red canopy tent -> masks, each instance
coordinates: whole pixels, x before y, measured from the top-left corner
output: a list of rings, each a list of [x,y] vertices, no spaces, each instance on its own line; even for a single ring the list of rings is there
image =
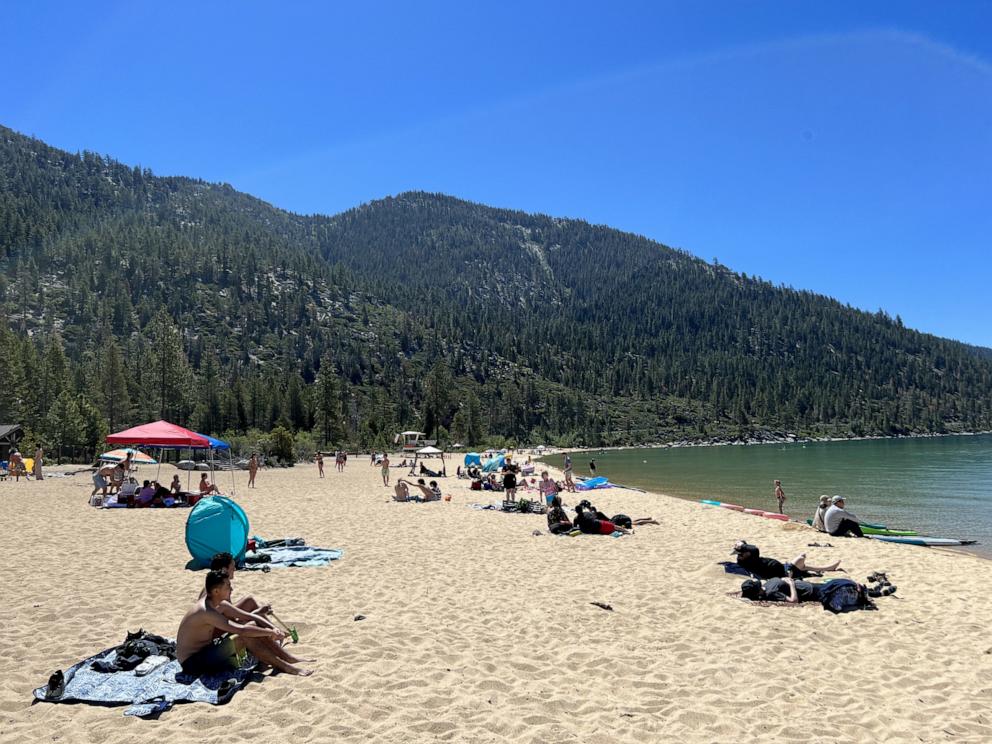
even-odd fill
[[[141,445],[155,447],[176,447],[209,448],[211,443],[204,437],[190,430],[163,420],[141,425],[116,433],[107,436],[107,442],[112,444],[135,445]]]

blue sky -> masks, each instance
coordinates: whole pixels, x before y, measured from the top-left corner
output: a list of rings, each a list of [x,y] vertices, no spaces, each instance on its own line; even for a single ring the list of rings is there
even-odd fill
[[[156,171],[223,181],[292,211],[332,213],[410,188],[437,191],[484,203],[589,220],[642,234],[775,283],[818,291],[867,310],[883,309],[921,330],[992,347],[989,301],[992,269],[992,2],[662,3],[501,2],[488,9],[477,3],[37,3],[4,4],[0,123],[69,150],[94,150]]]

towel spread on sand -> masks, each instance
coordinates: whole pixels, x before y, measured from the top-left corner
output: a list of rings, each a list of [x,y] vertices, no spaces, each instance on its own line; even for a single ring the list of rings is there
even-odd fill
[[[273,568],[298,567],[317,567],[326,565],[333,561],[341,558],[343,551],[338,549],[328,549],[303,545],[291,545],[287,546],[259,548],[254,554],[261,555],[268,555],[271,560],[255,563],[246,563],[243,568],[247,570],[267,570]],[[248,556],[254,555],[249,552]]]
[[[238,670],[215,675],[192,677],[183,673],[179,662],[174,660],[157,667],[147,674],[139,677],[135,671],[100,672],[93,668],[94,663],[101,661],[112,662],[117,652],[117,647],[103,651],[72,666],[64,675],[64,692],[56,698],[46,696],[48,689],[45,685],[34,690],[33,695],[38,701],[53,702],[81,702],[107,706],[133,704],[134,710],[129,715],[142,714],[151,715],[165,709],[178,702],[201,702],[217,705],[225,703],[252,678],[255,662],[249,657],[250,663]]]
[[[747,569],[733,562],[724,561],[717,564],[723,566],[726,573],[751,577],[752,575]]]

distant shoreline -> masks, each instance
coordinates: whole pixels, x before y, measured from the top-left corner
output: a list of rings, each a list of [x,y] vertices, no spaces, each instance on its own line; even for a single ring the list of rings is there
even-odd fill
[[[872,435],[845,437],[808,437],[788,436],[771,439],[725,440],[721,438],[697,441],[689,440],[679,440],[672,442],[647,443],[626,445],[615,445],[596,447],[559,447],[549,448],[552,452],[539,456],[544,457],[555,454],[590,452],[601,452],[634,449],[666,449],[690,447],[739,446],[797,444],[828,442],[867,441],[975,436],[992,435],[992,430],[978,431],[939,433],[924,433],[886,436],[882,435]],[[532,452],[532,448],[521,448],[526,449]]]

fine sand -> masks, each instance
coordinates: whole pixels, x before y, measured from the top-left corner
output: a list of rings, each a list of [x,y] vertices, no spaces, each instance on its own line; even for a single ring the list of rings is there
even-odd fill
[[[452,477],[442,481],[449,503],[394,503],[367,459],[357,458],[340,475],[329,460],[322,481],[311,464],[259,473],[257,490],[246,489],[247,473],[236,472],[237,498],[250,518],[253,533],[267,537],[302,536],[312,545],[341,548],[345,556],[328,567],[236,574],[235,597],[249,593],[268,603],[301,633],[300,654],[320,658],[310,679],[268,675],[223,706],[180,704],[155,723],[122,717],[122,708],[31,703],[31,691],[53,672],[122,640],[127,629],[174,635],[179,619],[201,588],[204,574],[185,571],[184,510],[97,510],[86,505],[91,483],[87,474],[41,482],[0,482],[0,519],[9,547],[0,606],[0,742],[224,742],[239,738],[269,742],[547,742],[992,741],[991,562],[963,553],[824,536],[809,529],[661,496],[615,489],[589,495],[603,511],[660,519],[624,538],[550,536],[543,516],[471,510],[466,504],[499,500]],[[811,563],[841,559],[854,579],[884,569],[898,586],[898,597],[878,600],[879,611],[834,616],[817,607],[755,607],[729,595],[741,582],[720,567],[737,538],[746,538],[782,561],[807,551]],[[220,473],[217,482],[230,491],[231,473]],[[830,541],[834,548],[806,547]]]

